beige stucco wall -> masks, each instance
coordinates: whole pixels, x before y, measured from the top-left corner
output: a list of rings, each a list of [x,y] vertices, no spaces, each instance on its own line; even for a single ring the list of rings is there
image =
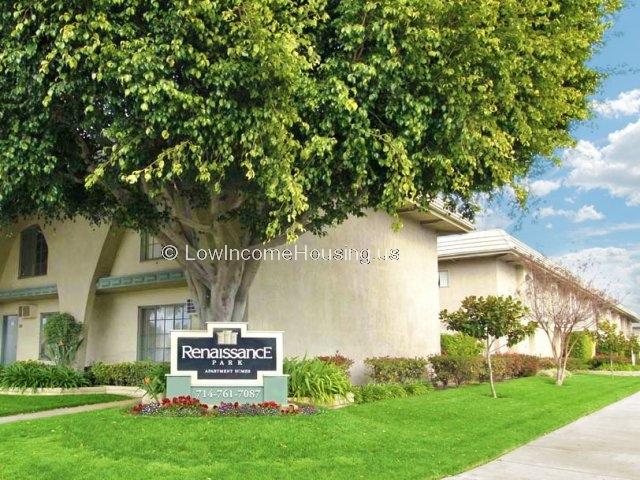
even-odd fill
[[[249,301],[249,320],[251,328],[285,330],[285,354],[295,356],[333,354],[336,350],[357,362],[352,370],[356,380],[362,380],[364,370],[362,359],[373,356],[423,356],[439,352],[439,336],[436,239],[435,234],[416,223],[407,220],[399,233],[391,230],[391,219],[385,215],[376,213],[366,218],[351,219],[331,232],[329,236],[321,238],[304,235],[298,243],[301,249],[304,244],[311,248],[327,248],[336,247],[371,248],[373,252],[399,249],[400,261],[373,261],[368,265],[362,265],[357,262],[264,262],[258,274]]]
[[[445,287],[439,288],[439,295],[441,308],[453,311],[458,309],[463,299],[473,295],[478,296],[495,295],[498,291],[498,273],[497,260],[493,257],[481,257],[447,261],[440,261],[438,268],[441,271],[448,271],[449,275],[449,286]]]

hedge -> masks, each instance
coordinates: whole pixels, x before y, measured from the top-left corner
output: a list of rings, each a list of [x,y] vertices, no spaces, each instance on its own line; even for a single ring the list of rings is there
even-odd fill
[[[100,385],[129,386],[141,386],[145,378],[154,375],[169,373],[170,367],[168,363],[157,363],[145,361],[138,361],[136,362],[127,362],[111,364],[106,364],[102,362],[95,363],[89,370],[95,384]],[[164,370],[159,373],[159,369]]]
[[[569,341],[572,342],[576,341],[571,352],[571,358],[575,358],[580,360],[585,363],[589,362],[593,356],[595,344],[590,333],[586,332],[572,332]]]
[[[374,357],[365,359],[364,363],[368,368],[368,373],[371,379],[375,383],[401,383],[416,382],[427,378],[427,366],[429,362],[426,358],[386,357]]]

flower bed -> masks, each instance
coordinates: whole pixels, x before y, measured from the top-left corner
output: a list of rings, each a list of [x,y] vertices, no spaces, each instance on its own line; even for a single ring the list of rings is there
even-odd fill
[[[210,407],[197,399],[189,396],[181,396],[170,399],[166,398],[159,402],[153,402],[145,405],[139,404],[134,407],[131,412],[136,415],[153,416],[169,416],[173,417],[190,416],[212,416],[216,417],[221,416],[237,417],[254,416],[279,416],[312,415],[319,413],[318,408],[311,406],[299,407],[295,405],[283,406],[275,402],[264,402],[256,404],[224,403]]]

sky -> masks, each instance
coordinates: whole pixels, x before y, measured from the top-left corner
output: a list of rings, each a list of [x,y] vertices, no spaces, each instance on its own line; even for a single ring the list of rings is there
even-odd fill
[[[501,228],[546,255],[573,269],[579,269],[584,279],[605,290],[627,307],[640,313],[640,0],[632,0],[616,16],[603,44],[589,63],[598,69],[607,72],[608,76],[592,100],[593,119],[573,125],[572,132],[578,143],[574,148],[561,151],[562,166],[549,168],[529,180],[530,200],[527,212],[516,212],[503,201],[489,204],[477,220],[477,228]]]

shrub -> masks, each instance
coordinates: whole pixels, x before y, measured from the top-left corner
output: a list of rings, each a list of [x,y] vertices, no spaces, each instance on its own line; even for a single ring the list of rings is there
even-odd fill
[[[170,367],[168,363],[158,363],[142,361],[136,362],[127,362],[112,364],[107,364],[100,362],[96,363],[90,368],[91,374],[94,378],[95,384],[100,385],[131,386],[140,387],[144,382],[145,378],[149,378],[155,376],[160,376],[164,379],[164,375],[170,371]]]
[[[589,368],[589,363],[580,358],[568,357],[566,365],[566,370],[571,371],[585,370]]]
[[[603,354],[596,354],[589,362],[588,364],[590,368],[597,369],[604,364],[609,364],[610,360],[609,355]],[[612,355],[611,359],[614,364],[623,364],[630,363],[630,359],[623,355]]]
[[[354,398],[356,403],[367,403],[375,401],[393,398],[400,398],[409,396],[424,395],[432,389],[430,385],[423,382],[413,382],[411,383],[370,383],[366,385],[354,387]]]
[[[571,352],[571,358],[580,359],[583,363],[587,363],[593,357],[594,349],[594,342],[592,336],[589,332],[572,332],[569,341],[572,342],[576,341]]]
[[[486,375],[486,366],[484,358],[480,357],[440,355],[430,357],[430,362],[433,368],[436,381],[441,381],[445,387],[454,384],[458,386],[473,381],[477,382]]]
[[[83,325],[77,322],[72,315],[65,313],[52,315],[48,318],[44,328],[45,357],[53,362],[57,365],[65,366],[69,366],[74,363],[78,350],[83,342],[82,333]]]
[[[599,370],[625,371],[640,371],[640,365],[633,365],[630,363],[615,363],[612,365],[607,364],[609,363],[605,363],[596,368]]]
[[[537,374],[539,376],[547,377],[556,379],[556,369],[554,368],[550,368],[548,369],[544,369],[539,371]],[[565,378],[568,378],[572,376],[572,372],[567,370],[565,373]]]
[[[147,376],[143,380],[141,387],[145,392],[147,396],[148,396],[156,401],[163,395],[166,390],[166,366],[162,364],[155,364],[149,371]]]
[[[497,378],[501,379],[516,378],[536,375],[541,367],[541,362],[539,357],[528,355],[513,353],[505,353],[492,356],[492,365],[494,369],[494,375],[498,371]]]
[[[481,342],[473,337],[462,333],[457,333],[455,334],[441,334],[441,349],[443,355],[462,356],[477,356],[481,354],[483,350]]]
[[[337,352],[331,356],[318,356],[317,358],[322,361],[326,363],[331,363],[341,368],[348,374],[351,367],[355,362],[349,358],[342,355]]]
[[[424,358],[384,357],[366,358],[364,362],[369,370],[369,375],[374,383],[402,383],[419,381],[427,378],[427,370],[428,360]]]
[[[351,390],[351,385],[347,374],[344,369],[333,363],[323,361],[319,359],[307,359],[289,358],[284,360],[284,373],[289,375],[289,396],[297,399],[306,398],[319,402],[326,402],[330,401],[337,395],[345,397]]]
[[[84,374],[65,366],[47,365],[40,362],[32,361],[19,361],[5,367],[0,376],[0,387],[5,388],[15,388],[24,390],[28,389],[47,388],[77,388],[89,385],[89,381]]]

